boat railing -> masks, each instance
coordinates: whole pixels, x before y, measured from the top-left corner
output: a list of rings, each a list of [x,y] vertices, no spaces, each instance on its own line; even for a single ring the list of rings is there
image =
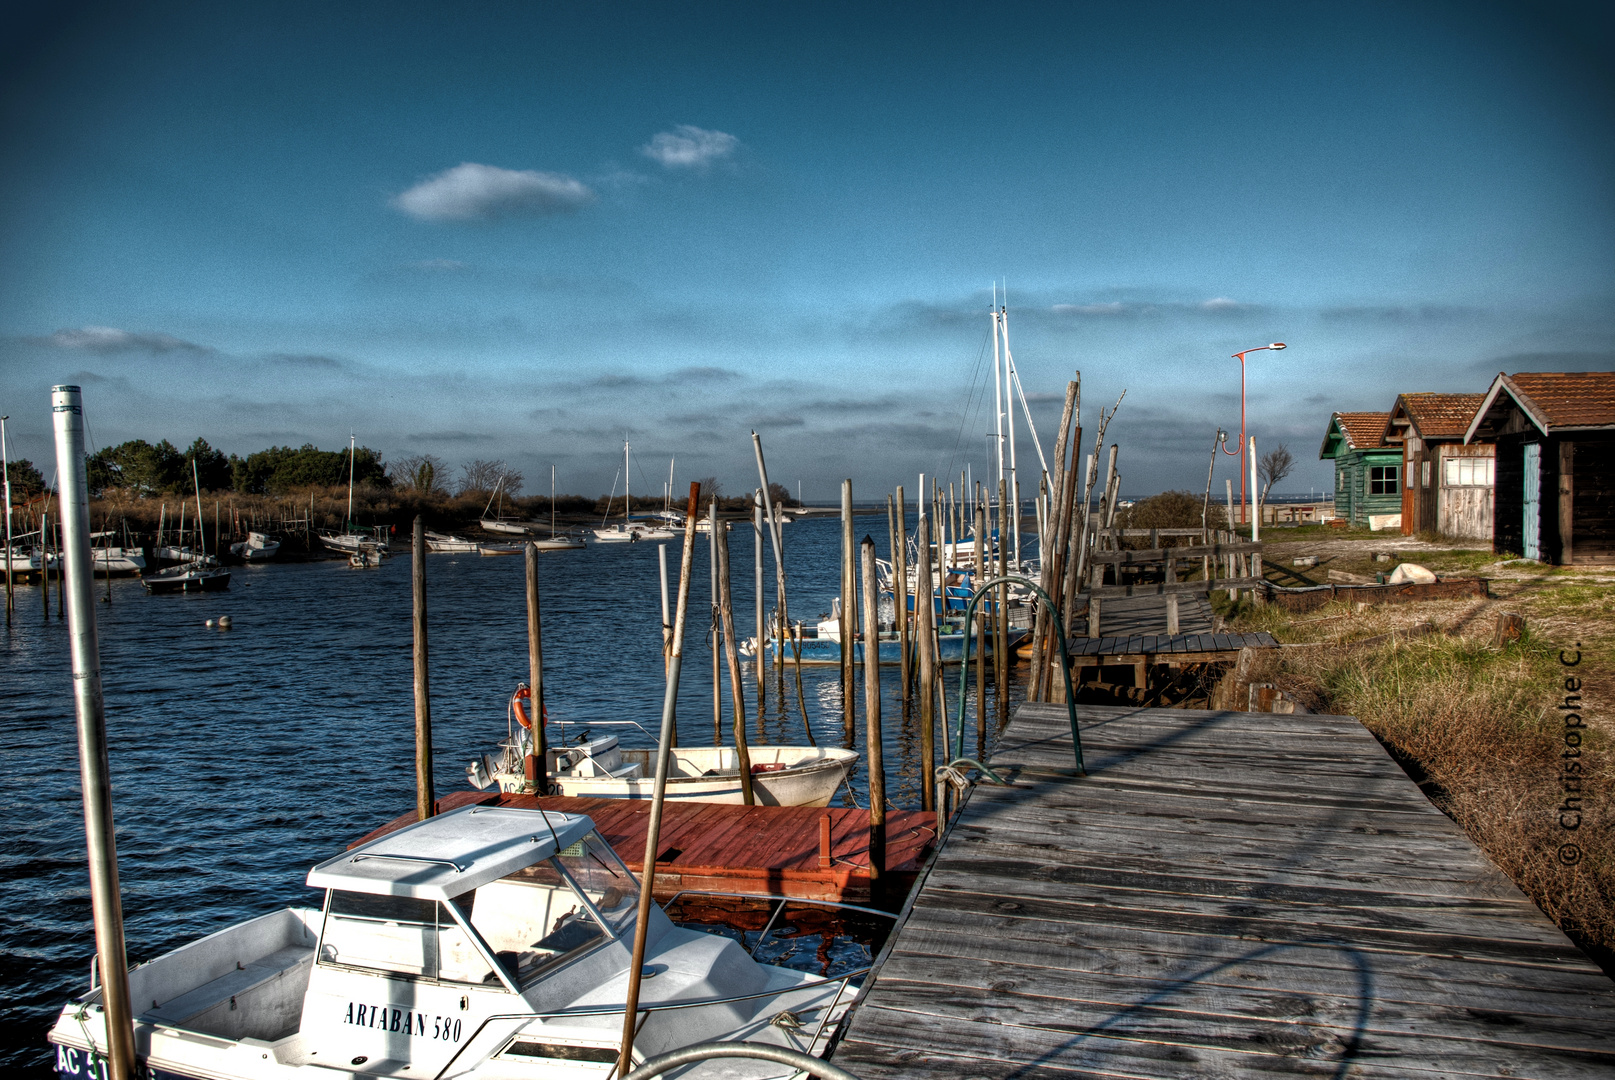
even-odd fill
[[[734,1058],[768,1061],[787,1065],[817,1080],[859,1080],[856,1076],[823,1059],[789,1048],[742,1042],[708,1042],[673,1051],[648,1060],[628,1074],[623,1080],[650,1080],[680,1066],[722,1058]]]

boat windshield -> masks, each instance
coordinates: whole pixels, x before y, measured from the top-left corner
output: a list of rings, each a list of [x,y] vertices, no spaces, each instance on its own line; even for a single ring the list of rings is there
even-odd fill
[[[515,984],[524,987],[569,960],[625,932],[632,924],[638,904],[638,884],[610,847],[593,831],[558,855],[453,898],[454,912],[438,901],[333,890],[330,895],[319,954],[321,962],[431,980],[484,985],[501,982],[494,961]]]

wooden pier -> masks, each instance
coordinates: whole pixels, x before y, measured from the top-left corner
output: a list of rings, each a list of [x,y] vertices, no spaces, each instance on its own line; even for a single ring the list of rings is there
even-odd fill
[[[1615,987],[1415,786],[1353,718],[1079,706],[1088,777],[1076,778],[1064,706],[1025,705],[1007,729],[992,763],[1014,786],[976,786],[957,817],[844,1029],[832,1060],[865,1080],[884,1078],[1225,1077],[1607,1077],[1615,1074]]]
[[[681,890],[701,890],[858,903],[905,895],[935,841],[935,815],[928,812],[887,810],[885,871],[890,885],[877,897],[870,896],[868,811],[853,808],[769,807],[669,799],[665,804],[653,896],[662,902]],[[551,797],[462,790],[437,801],[438,813],[470,804],[546,810],[590,816],[601,835],[636,874],[642,871],[646,831],[651,805],[650,800]],[[354,842],[353,847],[418,820],[413,810]]]

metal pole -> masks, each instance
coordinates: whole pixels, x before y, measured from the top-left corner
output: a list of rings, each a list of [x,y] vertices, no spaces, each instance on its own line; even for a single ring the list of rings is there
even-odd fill
[[[1256,446],[1254,436],[1250,436],[1248,442],[1249,456],[1250,460],[1249,471],[1251,490],[1250,506],[1252,510],[1251,519],[1251,539],[1253,543],[1259,541],[1260,532],[1259,528],[1261,515],[1260,499],[1258,483],[1258,466]]]
[[[676,613],[662,715],[652,802],[642,866],[642,876],[624,1012],[624,1021],[617,1070],[619,1076],[628,1074],[637,1022],[638,1006],[655,876],[655,867],[676,714],[676,703],[694,549],[695,527],[699,510],[699,483],[692,483],[688,500],[678,588]]]
[[[1014,407],[1013,363],[1009,348],[1006,307],[1001,311],[1000,326],[1004,345],[1005,389],[1007,404],[1009,467],[1008,494],[1013,507],[1010,523],[1013,540],[1013,558],[1015,566],[1019,567],[1021,558],[1020,547],[1020,495],[1017,476]]]
[[[529,679],[532,732],[531,752],[525,764],[524,777],[532,786],[533,792],[538,795],[547,794],[547,740],[543,672],[538,561],[539,552],[536,544],[529,542],[525,551],[527,626],[529,645]]]
[[[413,661],[415,720],[415,754],[418,820],[423,821],[435,814],[435,804],[432,769],[432,751],[428,659],[428,617],[426,578],[426,546],[423,517],[419,515],[414,518],[412,543]]]
[[[66,555],[62,587],[72,590],[69,627],[91,894],[110,1080],[134,1080],[136,1065],[124,930],[119,887],[104,704],[96,623],[81,391],[76,385],[53,386],[52,399],[56,455],[64,524]]]
[[[905,492],[901,484],[895,489],[895,515],[897,527],[893,556],[893,587],[896,628],[900,645],[900,666],[901,696],[906,705],[910,696],[912,659],[908,605],[909,599]]]
[[[669,591],[666,552],[666,544],[658,544],[660,581],[661,612],[664,665],[664,678],[665,678],[669,661],[672,629],[669,601]]]

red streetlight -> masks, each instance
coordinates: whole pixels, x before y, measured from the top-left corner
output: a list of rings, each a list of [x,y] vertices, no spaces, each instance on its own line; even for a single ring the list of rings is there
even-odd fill
[[[1248,352],[1267,350],[1281,351],[1287,347],[1282,341],[1251,348],[1231,355],[1239,360],[1241,365],[1241,426],[1238,452],[1231,454],[1223,446],[1223,453],[1243,457],[1247,447],[1246,420],[1245,359]],[[1243,510],[1247,505],[1245,478],[1247,470],[1243,463],[1240,470],[1241,488],[1240,506]]]

